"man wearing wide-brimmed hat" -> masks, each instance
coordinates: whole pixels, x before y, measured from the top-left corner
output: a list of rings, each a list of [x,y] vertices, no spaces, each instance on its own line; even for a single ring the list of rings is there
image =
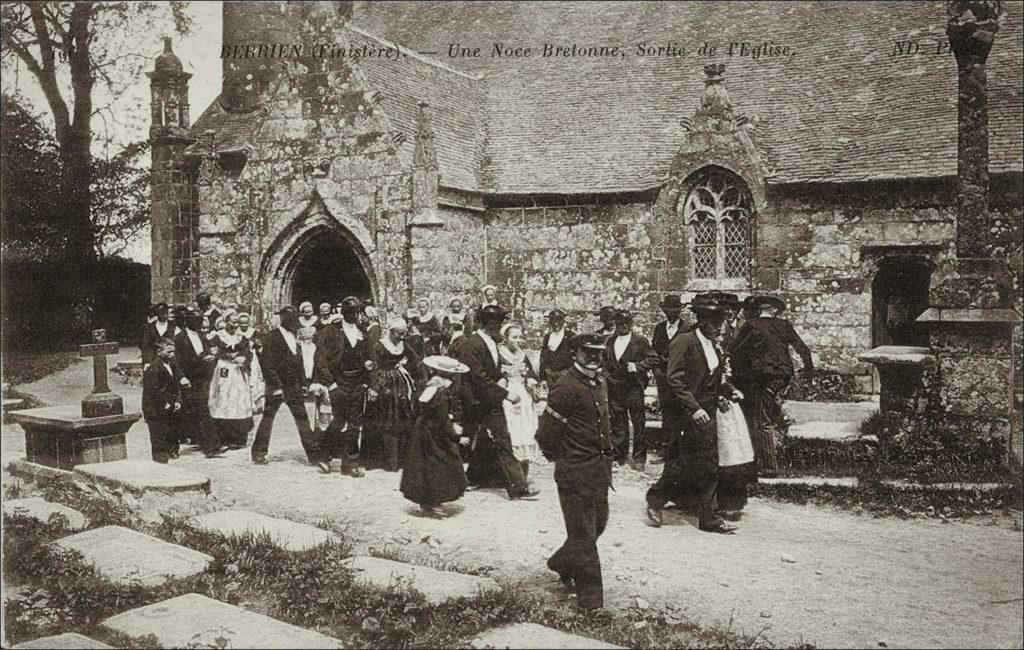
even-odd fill
[[[752,437],[759,475],[772,476],[778,472],[777,448],[786,425],[782,408],[786,393],[795,373],[790,347],[801,357],[805,378],[809,379],[813,373],[814,364],[811,352],[789,321],[778,317],[785,308],[785,302],[773,295],[753,295],[746,300],[746,309],[750,316],[737,333],[733,347],[734,373],[745,395],[744,408],[753,426]]]
[[[603,586],[597,540],[606,526],[609,514],[608,491],[611,484],[611,469],[614,452],[606,382],[600,370],[606,349],[602,337],[594,332],[578,335],[574,347],[574,365],[551,388],[546,407],[540,417],[536,439],[545,457],[555,462],[555,478],[567,535],[566,542],[548,560],[547,565],[571,589],[576,590],[579,608],[592,612],[603,607]]]
[[[476,445],[471,456],[467,476],[471,483],[478,484],[500,475],[510,499],[532,497],[539,492],[529,487],[521,465],[514,455],[503,404],[506,399],[514,404],[519,402],[518,395],[509,392],[498,383],[502,378],[497,343],[500,339],[500,331],[506,317],[505,310],[496,305],[487,305],[478,310],[478,331],[466,337],[466,342],[459,347],[457,359],[471,369],[462,380],[463,417],[476,436]]]
[[[625,464],[630,457],[630,429],[633,434],[633,447],[631,461],[635,469],[642,472],[646,466],[647,451],[644,392],[648,383],[650,370],[656,368],[659,360],[647,338],[633,331],[633,315],[629,310],[619,309],[616,315],[616,334],[607,339],[603,365],[608,387],[613,436],[616,441],[616,464]]]
[[[662,419],[662,430],[666,437],[666,442],[672,442],[677,438],[681,429],[678,405],[667,383],[667,368],[670,344],[679,335],[686,331],[687,325],[681,317],[683,305],[679,294],[666,294],[659,305],[665,315],[666,319],[655,326],[651,342],[652,347],[659,357],[659,365],[653,370]]]
[[[718,447],[716,417],[720,397],[737,400],[743,397],[731,384],[723,380],[724,360],[719,344],[725,313],[717,301],[701,298],[690,303],[698,321],[697,328],[676,337],[671,345],[667,370],[667,382],[679,404],[682,417],[682,435],[676,446],[676,453],[666,459],[662,476],[647,494],[647,516],[653,526],[662,526],[662,507],[679,492],[681,487],[699,502],[699,529],[703,531],[730,534],[736,529],[725,523],[717,512]]]

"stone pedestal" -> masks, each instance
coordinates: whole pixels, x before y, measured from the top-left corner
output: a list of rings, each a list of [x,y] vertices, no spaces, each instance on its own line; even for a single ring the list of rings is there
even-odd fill
[[[11,421],[21,425],[26,435],[26,458],[28,462],[69,471],[76,465],[105,462],[127,458],[125,435],[132,425],[141,418],[141,413],[125,413],[95,417],[83,417],[78,407],[68,406],[47,407],[13,412],[8,415]]]

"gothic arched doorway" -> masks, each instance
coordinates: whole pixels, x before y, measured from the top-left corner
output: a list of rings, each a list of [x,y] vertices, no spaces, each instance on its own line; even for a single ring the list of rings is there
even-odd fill
[[[929,260],[917,256],[909,257],[884,257],[879,263],[878,270],[872,282],[872,342],[875,347],[884,345],[925,346],[929,344],[927,328],[916,322],[917,317],[927,309],[931,267]]]
[[[355,296],[362,299],[373,299],[373,288],[360,253],[339,230],[326,227],[318,227],[309,231],[296,246],[290,261],[285,270],[282,284],[284,303],[297,305],[304,301],[312,302],[315,310],[322,301],[334,305],[346,296]]]

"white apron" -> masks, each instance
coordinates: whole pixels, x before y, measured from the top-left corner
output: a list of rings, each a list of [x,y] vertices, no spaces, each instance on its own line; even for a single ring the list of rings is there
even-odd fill
[[[719,467],[729,467],[749,463],[754,460],[754,454],[746,421],[738,404],[729,401],[727,410],[717,412],[717,426],[719,461]]]

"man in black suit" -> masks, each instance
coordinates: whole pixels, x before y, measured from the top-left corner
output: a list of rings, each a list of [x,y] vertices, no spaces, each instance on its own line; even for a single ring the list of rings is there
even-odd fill
[[[314,336],[319,363],[315,363],[318,369],[314,371],[319,377],[316,381],[328,387],[333,414],[333,420],[325,440],[321,441],[322,458],[321,471],[329,472],[331,458],[342,458],[341,471],[357,478],[365,474],[359,466],[360,448],[359,440],[367,401],[374,401],[378,395],[370,386],[374,342],[369,339],[358,324],[363,308],[361,301],[354,297],[347,297],[341,301],[342,319],[337,327],[325,327]]]
[[[196,295],[196,304],[201,316],[208,318],[209,325],[212,331],[216,329],[216,321],[220,318],[221,314],[213,304],[211,296],[208,293],[202,292]]]
[[[463,376],[462,393],[463,416],[469,425],[468,430],[476,431],[476,445],[471,458],[467,478],[477,480],[500,472],[511,500],[535,496],[540,491],[529,488],[522,466],[514,456],[507,422],[503,408],[503,401],[507,399],[514,404],[519,402],[518,396],[510,393],[497,382],[502,378],[497,346],[501,327],[505,319],[505,311],[497,305],[487,305],[477,310],[479,329],[459,347],[457,359],[469,367],[469,372]]]
[[[576,335],[574,331],[565,329],[565,314],[562,310],[554,309],[548,315],[550,329],[543,337],[540,353],[539,372],[540,380],[546,382],[549,388],[553,387],[557,380],[572,367],[574,360],[574,354],[573,341]]]
[[[159,303],[153,308],[157,319],[152,323],[147,324],[143,331],[143,336],[140,345],[144,368],[155,361],[157,357],[157,344],[162,338],[173,342],[176,331],[175,325],[168,317],[169,312],[167,303]]]
[[[210,349],[210,342],[198,332],[203,318],[199,312],[181,309],[175,320],[181,326],[174,339],[176,364],[181,373],[182,400],[181,421],[179,440],[188,439],[199,446],[208,458],[220,457],[227,448],[217,435],[209,410],[209,387],[215,358]]]
[[[251,453],[253,462],[259,465],[268,464],[267,455],[275,417],[281,405],[286,404],[295,422],[308,461],[313,464],[321,460],[317,441],[311,427],[304,402],[305,397],[303,360],[297,344],[298,313],[292,306],[284,306],[278,312],[280,326],[263,336],[263,349],[260,361],[264,375],[266,395],[265,409],[252,445]]]
[[[174,365],[175,357],[175,349],[174,342],[168,339],[161,339],[155,343],[155,357],[143,372],[142,412],[149,429],[152,458],[155,462],[166,464],[171,457],[177,457],[178,448],[177,431],[181,406],[179,389],[181,376]]]
[[[604,305],[595,314],[600,320],[602,327],[597,332],[605,342],[610,338],[616,334],[616,326],[615,321],[618,310],[614,307],[609,305]]]
[[[658,366],[658,358],[646,337],[632,332],[633,316],[629,310],[621,309],[616,314],[616,334],[606,340],[603,364],[608,386],[612,433],[616,448],[615,459],[619,464],[625,463],[629,454],[629,432],[631,423],[634,437],[632,460],[635,468],[641,471],[645,468],[647,454],[644,392],[649,380],[649,372]]]
[[[667,375],[668,384],[679,403],[682,417],[682,436],[677,446],[677,453],[666,460],[661,479],[647,491],[647,516],[653,526],[662,526],[662,507],[684,486],[699,502],[699,530],[731,535],[736,528],[725,523],[717,513],[718,447],[716,417],[721,398],[737,401],[743,397],[729,382],[723,382],[724,360],[719,341],[725,316],[722,307],[714,300],[695,300],[691,305],[697,317],[698,327],[676,337],[670,347]]]
[[[652,346],[659,358],[658,367],[653,371],[662,418],[662,430],[668,447],[663,455],[671,454],[671,446],[677,442],[681,430],[679,406],[667,382],[667,367],[670,344],[676,337],[687,330],[687,324],[681,319],[682,305],[679,294],[666,294],[660,304],[666,319],[655,326],[651,342]]]

